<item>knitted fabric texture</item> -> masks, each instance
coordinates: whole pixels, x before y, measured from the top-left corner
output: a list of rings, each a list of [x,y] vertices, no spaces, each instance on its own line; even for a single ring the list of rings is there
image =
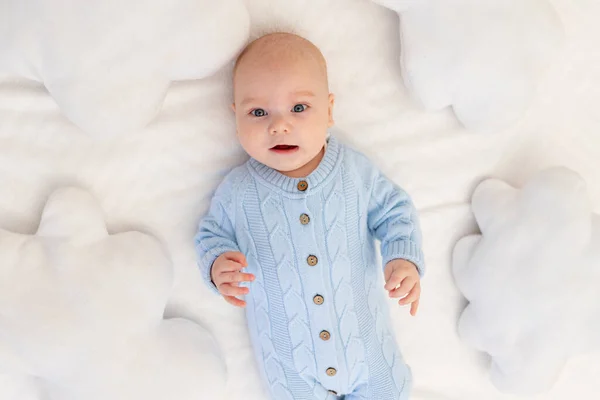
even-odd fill
[[[405,259],[414,263],[422,276],[424,271],[420,229],[415,209],[408,194],[387,179],[361,154],[343,145],[333,135],[329,140],[324,157],[317,169],[306,178],[290,178],[252,159],[230,173],[216,191],[209,212],[200,224],[195,242],[204,281],[217,293],[210,277],[211,266],[217,257],[227,251],[241,251],[249,261],[245,272],[255,274],[256,280],[250,283],[246,309],[249,329],[259,367],[272,397],[277,400],[335,398],[330,391],[366,399],[407,399],[411,379],[409,367],[403,361],[388,320],[386,296],[379,284],[375,238],[380,240],[383,265],[394,259]]]

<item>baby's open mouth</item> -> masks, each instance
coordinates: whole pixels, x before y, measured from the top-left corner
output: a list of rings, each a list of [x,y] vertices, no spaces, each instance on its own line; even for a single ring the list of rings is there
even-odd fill
[[[289,145],[283,144],[281,145],[277,145],[271,148],[270,150],[278,152],[285,153],[289,152],[296,151],[299,147],[295,145]]]

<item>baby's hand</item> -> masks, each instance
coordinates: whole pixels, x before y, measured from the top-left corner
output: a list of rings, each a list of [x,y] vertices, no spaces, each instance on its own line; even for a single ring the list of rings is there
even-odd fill
[[[389,296],[395,298],[401,298],[398,303],[401,305],[412,303],[410,311],[411,315],[415,316],[419,305],[419,300],[421,291],[420,284],[420,278],[416,266],[411,262],[401,259],[395,259],[387,263],[384,273],[386,283],[384,287],[389,292]]]
[[[211,271],[211,278],[213,282],[226,301],[235,306],[242,307],[246,307],[246,302],[236,297],[247,294],[250,289],[239,287],[239,282],[253,281],[255,277],[251,274],[241,272],[242,269],[248,265],[245,256],[239,252],[227,252],[218,257],[213,264]]]

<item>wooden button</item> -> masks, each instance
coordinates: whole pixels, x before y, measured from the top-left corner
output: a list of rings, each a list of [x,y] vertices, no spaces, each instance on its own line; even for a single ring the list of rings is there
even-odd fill
[[[297,185],[298,190],[303,192],[307,190],[308,188],[308,183],[306,181],[302,180],[303,181],[299,181]]]
[[[325,330],[322,330],[319,335],[322,340],[327,341],[329,340],[331,336],[329,332]]]
[[[313,302],[318,305],[322,305],[324,302],[324,297],[320,295],[315,295],[313,298]]]
[[[337,372],[338,371],[334,368],[328,368],[326,371],[327,375],[331,377],[335,376]]]
[[[310,217],[306,214],[301,214],[300,217],[300,223],[303,225],[307,225],[310,221]]]
[[[307,258],[307,262],[309,266],[316,266],[318,263],[318,258],[316,256],[312,255],[311,255]]]

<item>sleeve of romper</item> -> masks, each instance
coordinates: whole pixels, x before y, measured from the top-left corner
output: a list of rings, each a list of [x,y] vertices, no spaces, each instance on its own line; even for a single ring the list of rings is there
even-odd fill
[[[232,221],[232,206],[233,188],[230,182],[226,179],[218,188],[212,199],[208,213],[203,217],[199,224],[198,231],[195,237],[195,247],[198,259],[198,264],[205,282],[216,294],[218,291],[211,279],[211,270],[214,262],[221,254],[231,251],[239,251],[235,238],[234,225]]]
[[[389,180],[381,172],[376,171],[371,190],[368,213],[368,226],[375,237],[381,241],[381,250],[384,266],[393,259],[403,259],[416,264],[420,277],[424,275],[425,269],[422,248],[422,235],[417,212],[409,195],[402,189]]]

